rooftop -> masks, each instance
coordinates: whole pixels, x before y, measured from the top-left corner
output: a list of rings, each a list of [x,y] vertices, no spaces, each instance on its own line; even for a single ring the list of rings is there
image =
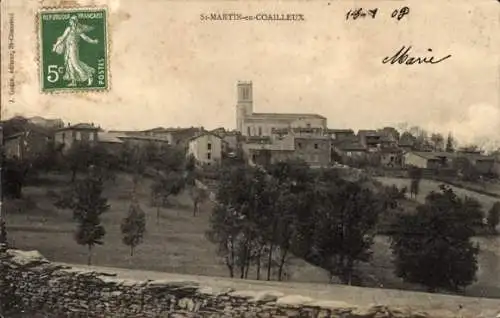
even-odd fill
[[[327,132],[330,133],[347,133],[352,134],[350,133],[354,134],[354,130],[350,129],[327,129]]]
[[[123,143],[123,139],[122,141],[117,135],[113,133],[103,132],[99,132],[98,135],[98,140],[99,142],[108,143]]]
[[[127,135],[116,136],[120,139],[131,140],[144,140],[155,141],[164,142],[168,143],[168,140],[164,138],[149,136],[145,136]]]
[[[93,122],[92,124],[86,123],[77,123],[79,124],[72,125],[68,124],[68,126],[59,128],[58,130],[60,131],[63,130],[76,129],[95,130],[99,130],[100,128],[96,126],[94,126]]]
[[[252,113],[252,117],[259,117],[284,118],[288,117],[289,118],[299,119],[300,118],[312,118],[325,119],[327,118],[318,114],[306,113]]]
[[[205,131],[200,134],[193,136],[188,139],[190,141],[195,140],[203,136],[210,135],[216,137],[220,139],[222,139],[222,137],[215,133],[207,131]]]

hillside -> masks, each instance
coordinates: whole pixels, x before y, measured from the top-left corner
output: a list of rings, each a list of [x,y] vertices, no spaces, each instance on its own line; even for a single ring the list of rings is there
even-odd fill
[[[482,204],[484,209],[486,210],[490,209],[494,202],[500,201],[500,199],[473,191],[453,186],[451,186],[456,194],[463,197],[468,196],[476,199]],[[420,192],[416,199],[419,202],[423,203],[425,200],[425,198],[429,192],[439,190],[439,185],[443,183],[437,181],[422,179],[420,183]],[[405,187],[410,188],[410,179],[401,178],[383,177],[376,177],[375,179],[379,181],[385,185],[395,185],[400,188]]]
[[[129,249],[121,242],[120,224],[129,209],[132,178],[126,174],[119,174],[115,182],[109,182],[106,186],[105,194],[109,199],[112,208],[103,216],[103,223],[107,233],[104,239],[104,245],[95,247],[93,255],[93,265],[157,271],[184,274],[228,277],[228,272],[226,267],[217,255],[216,247],[205,238],[211,207],[209,202],[202,205],[199,213],[196,217],[192,217],[192,204],[189,194],[183,193],[170,199],[171,206],[161,209],[160,223],[156,225],[156,208],[151,206],[149,193],[150,181],[145,179],[140,182],[138,189],[138,199],[147,216],[147,232],[143,243],[137,248],[133,257],[129,257]],[[86,264],[86,247],[77,245],[73,238],[76,225],[73,221],[71,211],[58,209],[53,206],[53,193],[68,187],[69,179],[68,175],[51,175],[45,177],[36,184],[23,188],[24,200],[6,201],[7,221],[9,241],[17,248],[25,250],[37,250],[50,260],[76,264]],[[404,283],[393,274],[389,242],[386,237],[380,236],[375,239],[373,259],[369,263],[361,265],[366,279],[366,286],[391,288],[418,289],[415,285]],[[497,237],[490,242],[481,237],[481,251],[479,281],[468,289],[467,295],[500,297],[500,277],[498,267],[500,260],[500,241]],[[326,272],[299,259],[293,259],[288,270],[288,280],[296,282],[324,283],[329,280]],[[423,180],[421,194],[418,200],[423,200],[425,193],[437,188],[438,184]],[[385,178],[378,180],[386,184],[406,185],[407,180]],[[494,199],[484,198],[485,207],[491,205]],[[406,207],[411,208],[416,206],[416,202],[408,200]],[[255,278],[255,274],[250,271],[249,278]]]
[[[171,272],[185,274],[220,276],[228,276],[228,270],[217,255],[215,246],[205,238],[211,206],[208,202],[200,206],[200,213],[196,217],[192,217],[192,203],[189,194],[183,193],[170,199],[171,207],[161,209],[159,224],[156,224],[156,208],[150,206],[150,181],[146,179],[141,181],[138,187],[138,198],[147,218],[147,231],[143,243],[138,246],[133,257],[129,256],[129,248],[121,242],[120,222],[128,211],[132,186],[132,177],[126,174],[119,174],[115,182],[108,182],[105,189],[105,196],[108,197],[111,209],[103,215],[103,224],[107,232],[104,241],[104,245],[95,247],[93,255],[93,264],[97,266],[109,266]],[[17,248],[25,250],[38,250],[50,260],[62,262],[86,264],[86,247],[77,245],[73,237],[76,225],[72,219],[72,212],[68,210],[59,210],[53,206],[52,194],[68,187],[69,177],[65,175],[51,175],[45,177],[34,186],[28,186],[23,189],[24,200],[6,201],[8,236],[11,243]],[[322,270],[297,259],[292,261],[290,280],[325,282],[328,276]]]

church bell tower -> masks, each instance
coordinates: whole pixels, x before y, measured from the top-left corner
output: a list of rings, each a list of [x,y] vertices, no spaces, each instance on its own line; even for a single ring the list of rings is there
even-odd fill
[[[237,102],[236,109],[237,107],[236,120],[236,124],[237,132],[238,130],[242,135],[246,135],[244,129],[245,118],[251,116],[253,112],[253,102],[252,81],[238,81],[237,86]]]

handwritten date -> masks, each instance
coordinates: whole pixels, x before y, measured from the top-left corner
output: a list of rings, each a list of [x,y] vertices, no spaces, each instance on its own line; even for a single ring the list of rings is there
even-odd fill
[[[371,17],[374,19],[377,13],[378,9],[378,8],[368,10],[361,8],[357,8],[355,9],[349,10],[346,15],[346,20],[349,20],[349,18],[353,20],[355,20],[359,18]]]
[[[372,17],[370,18],[375,19],[379,9],[377,8],[370,9],[360,8],[350,9],[346,14],[346,20],[350,20],[348,19],[355,20],[361,18]],[[390,18],[397,19],[398,21],[402,19],[410,13],[410,9],[405,6],[401,8],[393,10]]]

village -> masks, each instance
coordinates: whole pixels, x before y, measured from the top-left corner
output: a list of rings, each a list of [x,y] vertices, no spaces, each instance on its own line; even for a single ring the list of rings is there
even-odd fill
[[[236,119],[236,129],[231,130],[223,127],[209,130],[202,127],[168,128],[159,127],[145,130],[108,130],[96,123],[65,123],[60,119],[28,118],[31,125],[28,129],[4,136],[4,150],[7,158],[27,159],[36,157],[47,151],[47,147],[55,147],[63,153],[67,152],[74,143],[99,144],[113,153],[120,153],[123,147],[173,146],[181,150],[188,156],[193,156],[198,166],[215,168],[222,163],[223,158],[238,157],[251,165],[265,165],[289,159],[299,159],[305,161],[311,168],[350,166],[358,168],[376,169],[390,173],[401,172],[411,166],[423,169],[425,176],[465,177],[477,180],[485,178],[493,179],[500,174],[500,157],[497,152],[486,156],[478,147],[468,146],[457,147],[451,135],[446,138],[439,134],[427,136],[417,130],[417,134],[407,131],[400,131],[392,126],[366,130],[338,129],[328,127],[327,119],[319,114],[275,113],[258,113],[254,111],[252,82],[237,82]]]

